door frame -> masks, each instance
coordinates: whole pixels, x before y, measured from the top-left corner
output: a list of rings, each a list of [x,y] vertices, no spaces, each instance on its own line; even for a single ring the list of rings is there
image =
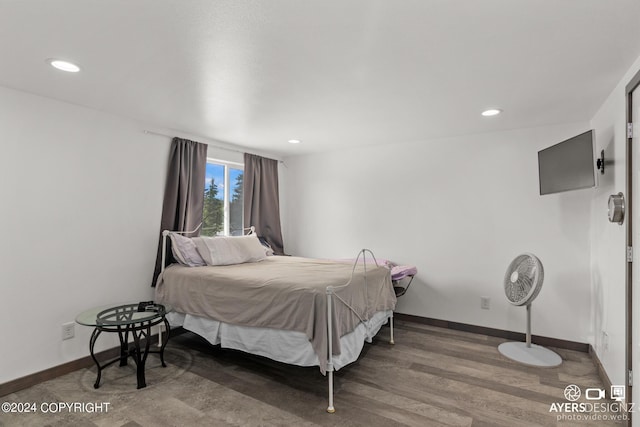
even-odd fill
[[[628,124],[633,122],[633,98],[632,94],[636,88],[640,87],[640,72],[639,70],[625,87],[626,117],[624,133],[626,137],[626,150],[625,154],[626,160],[625,164],[626,168],[625,176],[626,184],[625,208],[626,224],[626,240],[625,257],[627,257],[627,248],[632,248],[633,242],[633,189],[632,168],[634,164],[632,156],[633,132],[629,133],[628,128]],[[632,276],[632,262],[627,258],[625,263],[626,265],[625,284],[626,290],[626,316],[625,327],[626,331],[625,356],[625,370],[626,400],[628,403],[633,401],[632,388],[633,333],[632,317],[633,301]],[[632,425],[631,419],[632,415],[629,411],[628,426]]]

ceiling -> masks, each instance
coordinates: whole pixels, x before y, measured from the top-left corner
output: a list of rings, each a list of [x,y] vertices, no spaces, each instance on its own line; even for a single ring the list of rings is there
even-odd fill
[[[589,120],[640,54],[640,0],[401,0],[225,0],[0,0],[0,85],[131,118],[173,132],[200,136],[282,156],[375,144],[391,144],[449,136]],[[53,69],[44,60],[55,57],[76,62],[83,70],[72,75]],[[504,109],[503,115],[485,119],[479,113],[490,106]],[[303,140],[299,145],[286,143],[293,138]]]

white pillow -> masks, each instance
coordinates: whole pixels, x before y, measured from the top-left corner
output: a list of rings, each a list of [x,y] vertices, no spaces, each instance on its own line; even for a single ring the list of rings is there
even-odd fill
[[[169,235],[171,242],[171,248],[175,259],[177,260],[179,264],[192,267],[197,266],[202,266],[207,265],[200,255],[192,239],[176,233],[170,233]]]
[[[266,258],[265,248],[261,244],[255,235],[247,235],[249,236],[227,237],[197,237],[192,239],[194,242],[199,253],[206,263],[211,266],[224,265],[228,265],[259,261]]]

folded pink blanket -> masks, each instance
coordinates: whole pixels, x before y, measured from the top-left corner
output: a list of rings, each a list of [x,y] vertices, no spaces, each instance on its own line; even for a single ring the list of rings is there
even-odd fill
[[[400,280],[404,278],[409,276],[413,276],[417,274],[417,267],[413,266],[405,265],[397,265],[391,261],[384,259],[376,258],[378,265],[387,267],[391,269],[391,279],[394,281]],[[334,261],[347,262],[353,263],[356,259],[334,259]],[[369,265],[374,264],[373,259],[367,257],[367,264]],[[363,259],[359,258],[359,263],[363,263]]]
[[[408,266],[395,266],[391,268],[391,279],[394,281],[403,279],[403,278],[417,274],[417,268],[414,266]]]

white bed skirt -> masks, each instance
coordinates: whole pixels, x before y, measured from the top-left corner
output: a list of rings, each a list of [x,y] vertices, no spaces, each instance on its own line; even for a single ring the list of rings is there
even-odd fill
[[[230,348],[265,357],[281,362],[301,366],[319,366],[318,359],[307,336],[302,332],[282,330],[267,328],[249,327],[233,325],[209,319],[176,312],[169,312],[166,317],[172,327],[180,326],[201,336],[214,345],[220,344],[222,348]],[[370,342],[382,326],[387,323],[393,312],[389,310],[377,312],[370,320],[359,324],[354,331],[341,337],[340,342],[341,354],[333,356],[334,369],[337,370],[355,361],[359,357],[365,341]]]

